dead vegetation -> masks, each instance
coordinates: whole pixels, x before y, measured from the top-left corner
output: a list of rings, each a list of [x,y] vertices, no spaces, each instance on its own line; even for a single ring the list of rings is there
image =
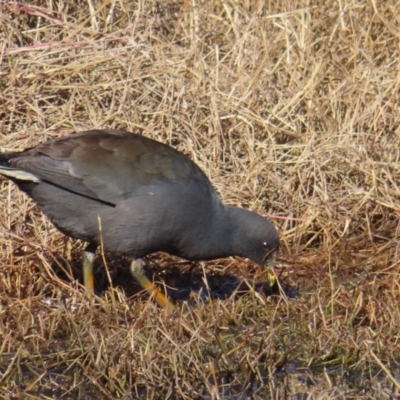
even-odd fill
[[[208,175],[226,202],[277,216],[283,243],[276,270],[289,296],[269,295],[263,290],[264,275],[244,260],[231,259],[193,265],[160,254],[149,259],[149,271],[177,303],[178,311],[170,317],[145,297],[130,277],[122,259],[110,257],[98,266],[97,285],[105,290],[95,302],[87,299],[76,280],[79,276],[78,243],[62,237],[31,202],[7,181],[1,180],[0,247],[0,398],[240,399],[392,399],[400,397],[400,223],[399,31],[400,2],[394,1],[211,1],[192,0],[168,1],[38,0],[29,2],[0,2],[0,151],[19,150],[57,136],[92,128],[127,129],[168,143],[191,156]]]

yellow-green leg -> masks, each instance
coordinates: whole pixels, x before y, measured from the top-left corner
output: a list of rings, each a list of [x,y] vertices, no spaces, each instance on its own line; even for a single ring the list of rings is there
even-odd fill
[[[84,285],[87,290],[94,291],[94,284],[93,265],[95,257],[95,253],[92,251],[86,249],[83,253],[82,258],[82,269],[83,281]]]
[[[130,269],[132,275],[144,289],[155,296],[155,299],[160,306],[166,309],[168,313],[172,312],[174,309],[174,305],[169,301],[165,295],[161,293],[147,277],[143,269],[143,259],[136,259],[131,262]]]

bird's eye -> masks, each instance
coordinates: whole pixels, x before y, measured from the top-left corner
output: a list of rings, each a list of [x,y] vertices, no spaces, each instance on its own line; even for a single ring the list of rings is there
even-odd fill
[[[264,241],[262,244],[262,245],[264,248],[268,248],[268,242]]]

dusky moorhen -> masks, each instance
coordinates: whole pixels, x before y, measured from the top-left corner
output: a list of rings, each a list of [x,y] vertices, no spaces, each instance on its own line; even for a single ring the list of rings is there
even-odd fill
[[[132,258],[131,271],[142,287],[155,293],[158,303],[170,310],[174,307],[152,284],[145,276],[142,265],[142,257],[155,252],[161,251],[190,260],[207,260],[232,256],[246,257],[260,265],[273,267],[279,244],[278,232],[269,220],[253,212],[240,208],[224,205],[203,171],[185,155],[167,145],[145,137],[117,130],[93,130],[46,142],[21,152],[6,153],[0,154],[0,173],[10,179],[36,202],[59,230],[70,237],[77,238],[90,243],[83,253],[82,265],[84,285],[91,290],[94,286],[92,267],[96,248],[101,244],[106,251],[124,254]]]

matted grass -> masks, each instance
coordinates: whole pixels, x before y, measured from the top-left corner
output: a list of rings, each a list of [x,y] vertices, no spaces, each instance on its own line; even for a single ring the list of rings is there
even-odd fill
[[[171,317],[147,298],[129,275],[126,260],[106,255],[98,261],[97,285],[102,291],[96,299],[88,300],[78,282],[80,243],[63,237],[31,201],[6,180],[0,181],[0,398],[127,399],[392,399],[400,397],[400,118],[399,1],[217,1],[39,0],[30,2],[0,2],[0,151],[19,150],[52,138],[91,128],[125,129],[163,141],[186,153],[205,171],[225,201],[274,216],[282,242],[276,270],[285,293],[269,293],[263,272],[245,260],[229,259],[193,264],[160,254],[148,259],[148,273],[178,305]]]

